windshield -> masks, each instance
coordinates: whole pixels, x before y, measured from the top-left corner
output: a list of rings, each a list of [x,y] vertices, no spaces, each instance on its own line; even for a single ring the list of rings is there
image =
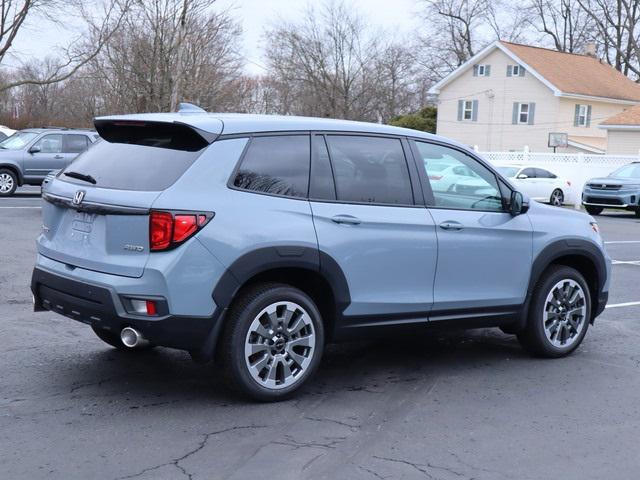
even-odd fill
[[[502,174],[504,176],[508,178],[514,178],[519,170],[519,168],[517,167],[497,167],[498,172]]]
[[[34,139],[38,134],[37,132],[17,132],[0,143],[0,149],[13,150],[17,150],[21,149]]]
[[[640,163],[636,163],[634,164],[630,164],[623,167],[615,171],[608,176],[610,177],[629,179],[640,179]]]

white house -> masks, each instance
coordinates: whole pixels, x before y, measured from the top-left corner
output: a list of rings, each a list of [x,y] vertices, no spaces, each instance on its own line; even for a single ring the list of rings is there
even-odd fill
[[[550,133],[563,133],[568,135],[568,147],[557,150],[564,152],[607,153],[607,129],[599,127],[601,123],[631,107],[640,104],[640,86],[612,67],[591,55],[568,54],[542,48],[498,41],[491,44],[431,88],[430,92],[438,97],[437,133],[478,148],[483,151],[521,151],[526,146],[533,152],[551,152],[548,142]]]

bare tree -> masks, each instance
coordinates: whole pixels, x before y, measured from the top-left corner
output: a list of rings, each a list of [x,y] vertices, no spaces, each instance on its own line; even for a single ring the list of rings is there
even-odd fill
[[[555,49],[562,52],[579,53],[584,49],[585,45],[593,40],[595,26],[592,18],[580,5],[579,0],[562,0],[558,1],[548,0],[531,0],[529,7],[524,10],[531,14],[528,21],[535,29],[551,39]]]

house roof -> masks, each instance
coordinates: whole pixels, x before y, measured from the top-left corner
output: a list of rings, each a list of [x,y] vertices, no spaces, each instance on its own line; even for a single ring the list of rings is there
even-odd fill
[[[616,127],[616,126],[623,127],[640,127],[640,105],[638,105],[627,109],[607,119],[600,124],[601,128]]]
[[[553,91],[555,96],[599,98],[624,103],[640,102],[640,85],[634,82],[614,68],[596,58],[584,55],[560,52],[544,48],[501,41],[496,41],[485,48],[460,67],[437,83],[430,89],[430,93],[438,94],[441,88],[480,61],[497,48],[522,66],[530,73]]]
[[[568,135],[568,142],[569,146],[583,150],[593,153],[597,153],[602,154],[606,152],[607,144],[607,137],[584,136]]]

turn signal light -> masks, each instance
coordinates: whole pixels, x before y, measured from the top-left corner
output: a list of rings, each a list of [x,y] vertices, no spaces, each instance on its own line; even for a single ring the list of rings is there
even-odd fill
[[[150,216],[149,242],[151,251],[161,251],[173,248],[186,241],[206,225],[215,214],[211,212],[181,212],[159,211],[151,211]]]

